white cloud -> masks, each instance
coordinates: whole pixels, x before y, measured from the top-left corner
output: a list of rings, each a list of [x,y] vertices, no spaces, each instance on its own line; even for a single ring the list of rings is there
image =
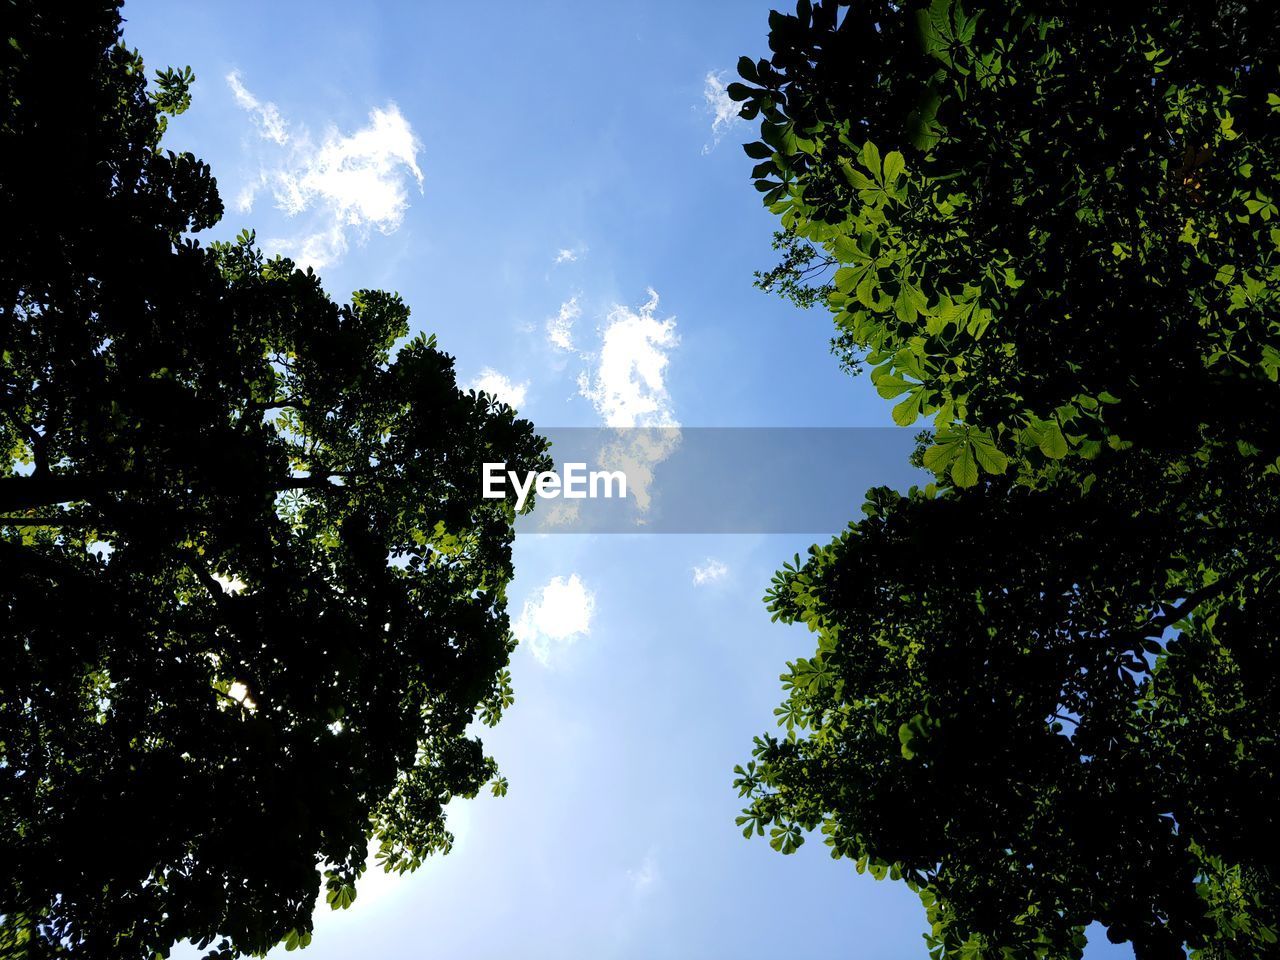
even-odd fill
[[[579,378],[579,392],[591,402],[607,427],[618,428],[617,439],[601,448],[598,461],[603,469],[622,469],[628,477],[628,494],[642,516],[649,510],[651,503],[650,489],[656,466],[670,457],[680,443],[681,435],[672,400],[664,382],[670,351],[678,345],[674,318],[659,320],[655,315],[659,300],[657,293],[650,288],[648,301],[637,310],[616,305],[606,317],[594,372],[583,372]],[[641,515],[636,522],[646,522]]]
[[[572,329],[575,322],[581,315],[581,309],[575,296],[561,304],[557,316],[548,319],[546,325],[546,333],[548,341],[558,349],[571,352],[574,348],[572,337]]]
[[[670,457],[680,445],[682,437],[678,426],[614,430],[615,439],[600,448],[597,459],[599,466],[607,471],[620,470],[627,476],[627,496],[633,500],[639,515],[635,522],[639,525],[645,524],[652,501],[650,489],[654,479],[656,467]]]
[[[258,178],[247,183],[237,192],[234,203],[237,211],[243,214],[251,212],[258,191],[266,184],[266,176],[261,174]]]
[[[539,502],[538,509],[538,516],[541,528],[553,528],[573,525],[579,521],[581,514],[581,500],[573,500],[557,499],[544,504]]]
[[[728,566],[718,559],[708,557],[705,563],[692,567],[692,581],[694,585],[700,586],[716,582],[724,578],[729,572]]]
[[[558,266],[563,264],[576,262],[586,255],[589,249],[585,244],[580,243],[575,246],[570,248],[559,248],[557,251],[553,260],[553,266]]]
[[[595,596],[575,572],[566,578],[559,576],[553,578],[540,590],[526,601],[519,617],[511,628],[521,643],[527,644],[535,657],[545,665],[549,663],[554,649],[566,647],[589,633],[595,607]]]
[[[261,102],[244,86],[238,70],[234,70],[225,77],[238,105],[250,113],[261,137],[282,146],[288,143],[289,139],[286,123],[276,105],[270,102]]]
[[[337,261],[349,247],[349,234],[362,242],[373,229],[389,235],[401,225],[408,202],[408,184],[411,179],[421,192],[424,177],[416,161],[421,145],[395,103],[370,111],[368,124],[348,136],[331,127],[318,146],[304,127],[293,132],[274,104],[260,102],[244,85],[236,71],[226,77],[238,104],[252,115],[261,137],[288,151],[287,155],[264,167],[257,180],[238,192],[236,203],[241,212],[249,212],[259,189],[269,187],[279,208],[292,218],[308,212],[308,225],[299,236],[265,241],[266,250],[288,254],[300,264],[320,267]]]
[[[341,220],[353,225],[372,224],[384,228],[398,226],[407,202],[401,166],[421,185],[423,177],[416,161],[419,145],[408,123],[395,104],[383,109],[376,108],[370,113],[369,125],[348,136],[340,136],[336,129],[331,129],[320,147],[311,153],[303,169],[281,173],[276,199],[291,216],[300,213],[317,203],[330,205]]]
[[[704,98],[706,111],[712,116],[711,130],[714,142],[703,146],[703,153],[709,153],[732,127],[742,121],[739,115],[740,105],[729,97],[724,79],[725,71],[707,73],[704,82]]]
[[[627,871],[627,877],[631,881],[633,892],[638,895],[647,891],[660,879],[660,875],[655,854],[651,850],[644,857],[638,869]]]
[[[650,288],[648,301],[637,310],[618,305],[609,313],[602,333],[597,365],[593,374],[585,372],[579,377],[579,390],[593,405],[608,427],[679,427],[664,378],[670,352],[678,343],[674,318],[659,320],[654,315],[659,299],[657,293]]]
[[[528,382],[515,383],[510,379],[492,368],[486,367],[481,370],[479,375],[463,387],[464,390],[475,390],[484,392],[515,408],[519,408],[524,404],[527,394]]]

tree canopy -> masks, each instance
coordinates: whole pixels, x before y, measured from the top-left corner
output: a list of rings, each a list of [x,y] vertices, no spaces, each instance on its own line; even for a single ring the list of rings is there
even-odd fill
[[[747,146],[756,186],[779,219],[783,261],[760,281],[801,303],[825,303],[835,319],[835,352],[854,373],[865,368],[898,425],[924,427],[916,457],[936,481],[906,493],[872,490],[862,520],[780,571],[766,599],[776,618],[808,625],[819,641],[814,655],[788,664],[780,735],[764,735],[736,780],[749,805],[738,823],[788,853],[819,828],[833,855],[912,884],[928,911],[932,957],[1078,958],[1091,921],[1145,958],[1276,956],[1280,882],[1270,845],[1277,829],[1277,577],[1280,573],[1280,208],[1280,43],[1269,4],[1231,0],[1107,6],[1062,2],[806,2],[770,17],[769,58],[742,61],[730,92],[762,137]]]
[[[481,463],[505,460],[514,470],[548,469],[544,441],[505,404],[457,387],[451,359],[428,336],[409,337],[408,309],[397,295],[365,289],[335,304],[312,272],[260,254],[251,235],[206,245],[191,236],[219,221],[223,209],[211,170],[192,155],[162,149],[166,119],[189,107],[191,70],[164,70],[149,85],[140,56],[121,44],[118,3],[52,4],[23,0],[3,4],[0,61],[0,445],[0,883],[0,957],[164,957],[184,937],[227,957],[307,944],[318,893],[338,908],[351,904],[372,843],[381,867],[403,872],[450,845],[444,806],[485,786],[506,790],[471,725],[495,722],[511,698],[505,588],[511,576],[512,502],[481,499]]]

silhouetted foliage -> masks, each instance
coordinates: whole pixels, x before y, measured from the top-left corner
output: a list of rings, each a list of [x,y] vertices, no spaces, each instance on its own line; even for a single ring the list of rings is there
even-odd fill
[[[0,957],[162,957],[183,937],[227,957],[308,942],[318,893],[336,907],[349,906],[372,843],[381,866],[403,872],[451,844],[443,809],[452,797],[474,795],[496,772],[468,725],[494,722],[512,698],[506,666],[513,643],[505,607],[514,506],[480,498],[480,463],[506,460],[515,470],[547,469],[544,442],[504,404],[457,388],[451,360],[423,335],[408,339],[408,310],[396,295],[360,290],[346,306],[331,301],[312,272],[261,256],[250,235],[204,246],[188,236],[219,221],[223,208],[207,165],[159,146],[167,117],[188,108],[191,70],[163,71],[149,90],[140,57],[120,44],[117,4],[6,0],[0,49],[0,444],[0,911]]]
[[[776,266],[767,271],[755,271],[756,286],[767,292],[775,292],[804,310],[825,302],[832,289],[830,282],[820,282],[836,262],[834,258],[825,255],[811,244],[786,231],[776,231],[772,243],[773,249],[783,251],[783,258]]]
[[[1173,2],[1150,5],[915,2],[799,3],[796,15],[771,14],[770,58],[738,64],[744,82],[728,87],[763,137],[748,146],[757,187],[781,221],[786,254],[772,282],[786,293],[820,257],[837,266],[821,295],[836,319],[838,352],[851,367],[864,362],[899,425],[931,420],[921,460],[937,481],[909,494],[872,490],[860,523],[781,570],[766,599],[776,619],[805,623],[819,638],[816,654],[787,665],[781,736],[764,736],[736,782],[750,804],[738,823],[788,853],[819,827],[833,854],[912,884],[928,910],[933,957],[1077,958],[1085,925],[1097,920],[1144,959],[1276,957],[1280,883],[1272,847],[1277,829],[1280,561],[1280,208],[1280,43],[1273,6],[1259,2]]]

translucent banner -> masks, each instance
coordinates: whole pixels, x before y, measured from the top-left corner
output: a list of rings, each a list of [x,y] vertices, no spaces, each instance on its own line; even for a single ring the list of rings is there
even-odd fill
[[[785,533],[834,534],[859,517],[865,492],[874,485],[902,489],[928,482],[930,475],[908,464],[917,431],[891,428],[728,428],[662,427],[658,428],[538,428],[550,441],[555,470],[538,475],[521,475],[501,464],[486,464],[479,482],[486,496],[509,497],[522,504],[533,498],[537,508],[517,520],[518,533]]]

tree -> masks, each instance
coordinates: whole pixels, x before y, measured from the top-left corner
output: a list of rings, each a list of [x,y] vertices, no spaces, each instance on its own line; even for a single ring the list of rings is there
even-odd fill
[[[912,884],[928,911],[932,957],[1079,957],[1085,925],[1098,920],[1142,958],[1277,956],[1280,879],[1270,845],[1277,828],[1277,603],[1280,598],[1280,314],[1280,45],[1266,4],[1223,0],[1106,7],[1068,2],[878,2],[798,4],[796,15],[770,14],[770,58],[740,61],[742,116],[760,121],[761,141],[746,145],[757,189],[780,220],[783,262],[761,279],[796,299],[824,300],[836,320],[835,352],[854,373],[864,366],[901,427],[928,418],[916,457],[935,481],[906,493],[872,490],[859,523],[780,570],[766,600],[776,619],[806,624],[818,637],[815,655],[787,664],[781,736],[763,735],[736,782],[748,805],[738,823],[788,853],[819,827],[833,855]]]
[[[337,908],[351,904],[372,842],[381,867],[402,872],[450,846],[444,808],[451,798],[506,786],[470,729],[474,719],[493,724],[511,700],[505,584],[511,579],[512,502],[481,499],[481,463],[504,460],[521,470],[548,469],[544,441],[505,404],[457,387],[451,359],[423,335],[408,339],[408,310],[397,295],[365,290],[337,305],[313,273],[261,255],[248,232],[233,243],[202,244],[189,235],[213,225],[223,213],[214,178],[200,160],[160,148],[167,117],[188,108],[191,70],[163,70],[149,90],[141,58],[121,44],[118,2],[55,5],[24,0],[4,4],[0,68],[0,325],[3,380],[0,429],[0,741],[0,957],[153,958],[186,937],[224,958],[307,944],[318,892]]]

